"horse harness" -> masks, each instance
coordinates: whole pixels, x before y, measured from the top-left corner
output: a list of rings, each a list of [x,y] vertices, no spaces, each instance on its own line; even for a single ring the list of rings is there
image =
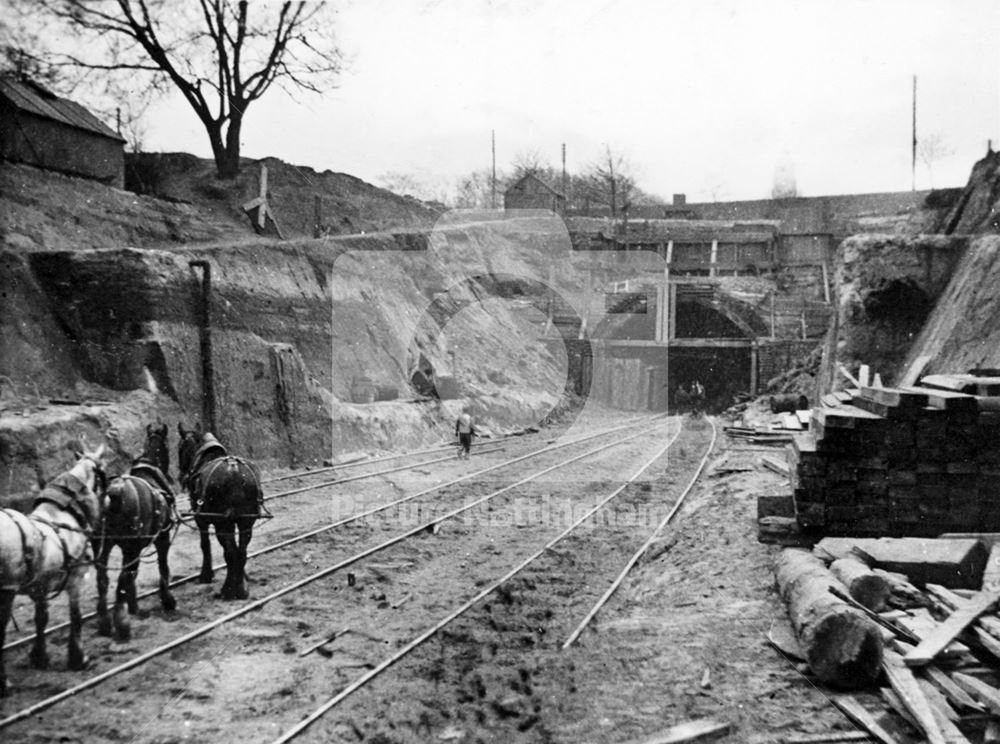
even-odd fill
[[[263,504],[262,495],[259,488],[259,475],[256,468],[250,463],[236,456],[227,454],[222,447],[223,456],[205,462],[196,461],[185,481],[190,494],[193,516],[196,518],[200,516],[229,518],[233,517],[231,508],[227,513],[213,514],[207,514],[202,511],[205,501],[203,495],[196,496],[195,483],[200,480],[203,484],[207,484],[218,467],[224,463],[228,465],[235,463],[244,465],[253,473],[258,484],[258,497],[257,504],[259,517]],[[204,486],[197,493],[204,494]]]
[[[53,597],[64,590],[69,580],[70,572],[74,565],[67,542],[63,535],[63,530],[82,533],[88,539],[93,530],[92,517],[78,500],[78,495],[87,490],[87,485],[69,473],[63,473],[48,483],[33,503],[33,509],[42,503],[52,503],[71,514],[83,527],[77,528],[51,521],[37,515],[28,516],[11,509],[2,509],[11,519],[20,533],[25,564],[26,574],[32,577],[26,584],[27,587],[37,579],[37,555],[46,538],[43,533],[36,532],[38,540],[32,540],[28,533],[31,523],[35,522],[48,526],[58,538],[63,556],[63,577],[59,587],[51,593]],[[103,473],[98,466],[96,473],[103,477]]]

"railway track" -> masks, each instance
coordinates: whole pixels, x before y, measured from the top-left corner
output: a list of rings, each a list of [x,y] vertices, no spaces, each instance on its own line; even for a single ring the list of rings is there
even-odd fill
[[[631,474],[627,480],[603,496],[565,528],[466,601],[460,603],[440,619],[419,633],[399,649],[362,674],[274,740],[271,744],[287,744],[304,734],[334,708],[340,705],[369,684],[375,683],[381,675],[419,650],[453,623],[464,617],[529,569],[541,574],[547,570],[542,564],[561,560],[562,556],[554,550],[556,546],[574,535],[592,519],[629,489],[676,441],[676,435]],[[605,607],[626,576],[677,514],[701,473],[716,443],[716,429],[712,423],[710,439],[684,486],[662,519],[654,525],[646,538],[625,563],[604,592],[558,648],[562,652],[569,648],[592,622],[600,610]],[[486,611],[470,623],[475,624],[495,623],[494,612]],[[314,740],[327,741],[337,732],[329,729],[316,734]],[[472,634],[469,646],[476,647],[482,645],[482,637]],[[523,676],[523,669],[518,669],[519,676]],[[504,732],[494,732],[505,738]],[[537,585],[529,581],[533,589]],[[586,544],[578,549],[585,550]]]
[[[335,563],[322,570],[225,615],[217,617],[171,641],[59,693],[9,715],[0,722],[0,728],[9,726],[34,715],[124,672],[142,665],[154,658],[179,648],[219,627],[255,611],[312,583],[350,566],[376,553],[426,533],[436,525],[478,508],[501,495],[572,463],[591,457],[643,435],[646,431],[637,432],[571,457],[443,513],[436,513],[433,518],[391,538]],[[383,505],[266,548],[258,554],[279,549],[337,527],[379,514],[400,503],[416,499],[480,477],[484,474],[569,446],[574,446],[611,433],[616,434],[625,429],[635,427],[634,423],[543,449],[474,472],[440,485]]]
[[[622,424],[602,429],[595,433],[553,444],[556,439],[544,438],[545,446],[527,453],[478,470],[408,496],[402,497],[293,536],[248,553],[248,559],[259,557],[356,521],[483,475],[546,453],[582,443],[644,423],[655,417],[635,417]],[[356,481],[380,477],[393,473],[421,468],[437,463],[451,461],[453,456],[419,461],[407,465],[313,483],[267,496],[265,500],[300,494]],[[440,448],[388,456],[367,461],[363,460],[300,473],[288,474],[262,481],[268,483],[294,478],[304,479],[333,470],[366,465],[393,459],[405,458],[437,452]],[[6,643],[3,647],[4,652],[30,643],[36,637],[31,632]],[[171,581],[170,586],[174,588],[197,580],[200,572],[194,571]],[[49,624],[46,630],[47,635],[68,629],[69,621]],[[136,595],[140,600],[156,595],[158,590],[153,579],[151,587]],[[474,452],[476,457],[501,451],[507,448],[477,448]],[[218,561],[213,566],[214,571],[225,570],[225,561]],[[83,620],[93,619],[97,613],[93,611],[83,614]],[[114,576],[119,566],[111,565],[108,573]],[[259,535],[266,530],[259,528],[255,533]],[[503,440],[520,439],[512,436]],[[96,595],[89,600],[96,603]],[[445,449],[455,452],[453,446]]]

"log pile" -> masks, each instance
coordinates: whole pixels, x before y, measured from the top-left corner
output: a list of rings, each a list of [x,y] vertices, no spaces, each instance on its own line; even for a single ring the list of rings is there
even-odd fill
[[[898,388],[864,387],[823,397],[823,405],[813,410],[811,431],[796,435],[787,449],[796,519],[803,528],[816,528],[826,534],[887,536],[907,535],[932,536],[947,532],[1000,531],[1000,417],[993,394],[1000,392],[1000,378],[984,378],[967,375],[936,375],[922,379],[920,387]]]
[[[776,568],[776,579],[800,647],[798,653],[819,681],[837,690],[830,699],[874,741],[897,742],[925,741],[952,744],[1000,741],[1000,664],[1000,536],[993,536],[997,541],[990,550],[975,538],[898,539],[825,538],[810,551],[792,547],[781,551]],[[948,586],[932,582],[928,578],[943,580]]]

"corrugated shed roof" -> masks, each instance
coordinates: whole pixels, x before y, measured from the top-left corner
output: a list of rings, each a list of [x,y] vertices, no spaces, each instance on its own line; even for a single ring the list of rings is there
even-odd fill
[[[37,83],[0,78],[0,95],[8,99],[16,108],[29,113],[120,141],[125,141],[83,106],[70,100],[58,97]]]

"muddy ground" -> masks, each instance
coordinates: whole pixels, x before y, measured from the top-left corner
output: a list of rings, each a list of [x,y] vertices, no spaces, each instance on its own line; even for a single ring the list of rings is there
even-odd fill
[[[687,484],[712,436],[709,421],[686,419],[675,447],[619,498],[617,508],[585,526],[406,657],[341,702],[302,734],[301,741],[374,742],[623,742],[641,739],[682,721],[709,717],[733,725],[723,742],[778,742],[790,734],[852,728],[802,670],[768,645],[768,630],[785,612],[772,587],[772,549],[755,541],[756,496],[784,490],[781,477],[759,466],[760,451],[720,439],[685,506],[576,645],[563,652],[560,645]],[[441,525],[269,604],[186,645],[1,731],[3,742],[270,742],[535,551],[652,457],[680,421],[674,417],[665,427],[491,501]],[[147,651],[243,604],[214,600],[221,576],[210,586],[189,583],[176,589],[178,611],[164,614],[154,598],[144,599],[129,642],[98,637],[93,620],[83,630],[93,667],[85,673],[66,672],[64,635],[52,641],[53,671],[39,672],[26,667],[27,647],[7,652],[11,694],[0,706],[4,717]],[[467,462],[455,460],[268,502],[276,518],[260,525],[251,548],[257,548],[522,453],[533,443],[525,439]],[[440,516],[442,507],[424,501],[324,533],[250,561],[251,599],[258,599],[343,557]],[[453,508],[556,461],[550,457],[482,476],[434,495]],[[189,574],[199,565],[195,534],[181,530],[170,559],[175,575]],[[21,598],[15,615],[23,632],[31,626],[31,607]],[[329,633],[347,628],[348,632],[315,652],[299,655]],[[141,585],[154,586],[155,565],[143,565]],[[65,598],[54,601],[53,623],[65,618]],[[288,481],[267,486],[270,494],[298,484]],[[581,427],[607,423],[608,414]]]

